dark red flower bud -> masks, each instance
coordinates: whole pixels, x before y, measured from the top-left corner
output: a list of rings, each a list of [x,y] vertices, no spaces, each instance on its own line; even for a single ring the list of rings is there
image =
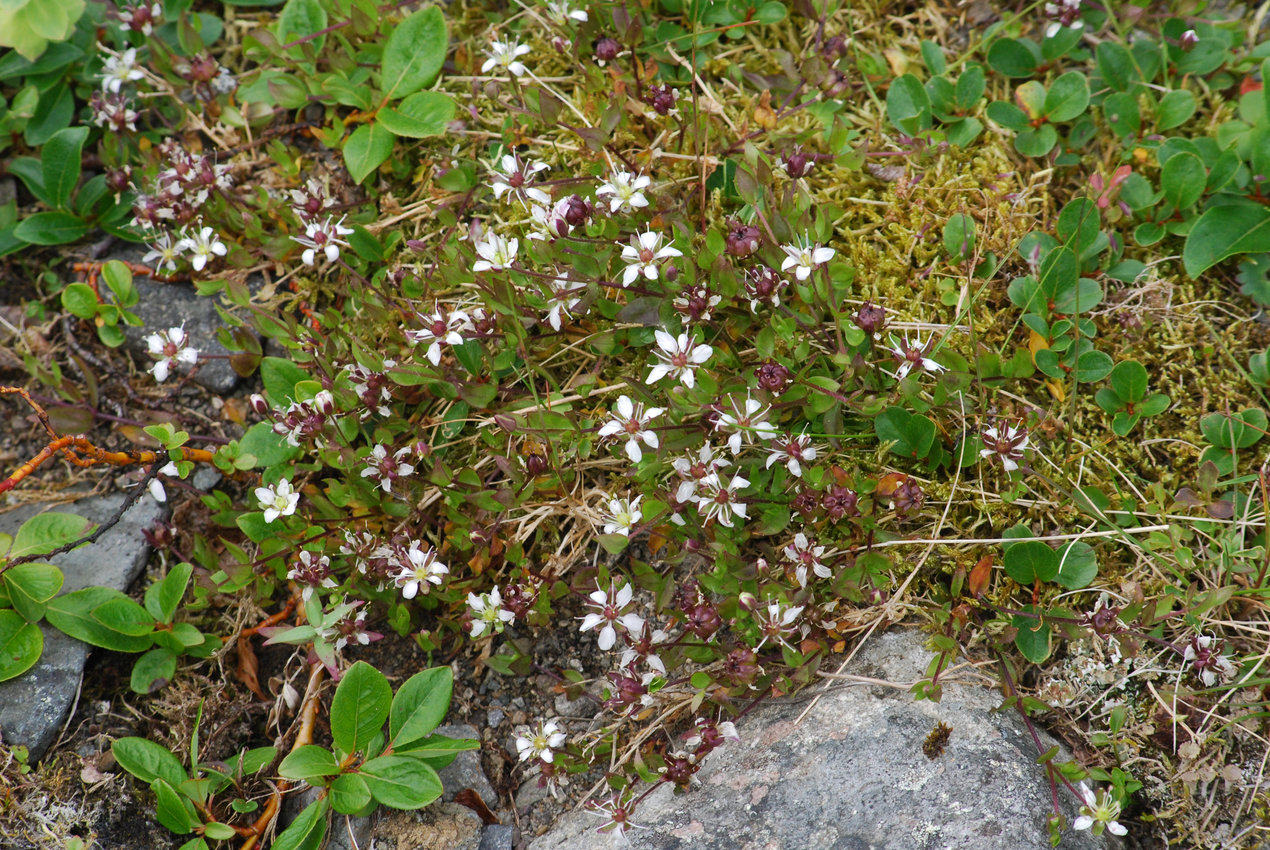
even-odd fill
[[[597,41],[594,47],[594,54],[596,59],[601,62],[606,62],[614,60],[619,54],[621,50],[621,45],[614,39],[610,37],[604,37]]]

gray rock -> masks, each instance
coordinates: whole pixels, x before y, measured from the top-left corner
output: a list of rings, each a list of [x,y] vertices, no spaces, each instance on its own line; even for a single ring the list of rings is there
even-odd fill
[[[1000,693],[981,685],[947,681],[941,703],[915,702],[905,689],[863,685],[840,687],[825,694],[801,724],[795,722],[807,702],[763,705],[738,725],[742,742],[730,742],[706,759],[698,775],[702,786],[688,794],[675,796],[670,785],[661,786],[639,805],[631,820],[648,828],[628,830],[629,846],[638,850],[813,850],[836,848],[922,850],[951,847],[985,850],[1049,847],[1046,820],[1051,811],[1050,786],[1029,733],[1014,711],[992,713],[1001,701]],[[903,684],[923,676],[930,656],[917,632],[894,632],[868,642],[847,672]],[[615,845],[620,840],[595,834],[602,821],[592,813],[579,811],[565,816],[552,830],[530,843],[530,850],[588,850]],[[953,727],[944,755],[928,760],[921,746],[934,725],[941,721]],[[1116,847],[1121,844],[1068,829],[1062,848]],[[1069,824],[1077,813],[1073,794],[1060,789],[1060,799]],[[1056,743],[1042,731],[1042,749]]]
[[[515,831],[514,826],[502,824],[489,824],[483,829],[478,850],[512,850]]]
[[[40,759],[58,734],[76,694],[90,647],[43,623],[44,650],[39,661],[25,674],[0,685],[0,733],[8,745],[27,745],[33,761]],[[95,543],[46,559],[64,571],[63,594],[92,585],[106,586],[123,592],[137,579],[151,551],[140,532],[161,517],[164,509],[145,494]],[[77,514],[100,524],[110,518],[129,497],[119,493],[83,499],[70,505],[53,506],[53,510]],[[26,520],[47,506],[28,506],[0,516],[0,532],[13,533]]]
[[[497,795],[483,771],[478,750],[460,752],[453,762],[438,772],[443,785],[443,801],[452,802],[458,793],[466,789],[473,789],[491,810],[495,809],[499,806]],[[480,736],[476,729],[469,725],[458,725],[449,724],[437,727],[434,733],[452,738],[480,740]]]
[[[492,728],[499,726],[505,718],[505,713],[500,709],[491,709],[487,711],[487,725]]]

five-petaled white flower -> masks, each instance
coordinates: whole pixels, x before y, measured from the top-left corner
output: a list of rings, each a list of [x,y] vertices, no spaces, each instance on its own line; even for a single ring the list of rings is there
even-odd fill
[[[610,202],[610,212],[617,212],[624,207],[631,211],[648,206],[649,202],[642,191],[651,184],[651,178],[645,175],[637,176],[625,171],[615,171],[608,182],[603,183],[596,191],[596,196],[612,195]]]
[[[1003,423],[997,423],[985,429],[981,435],[985,448],[980,451],[981,457],[985,458],[998,457],[1006,471],[1013,471],[1017,469],[1029,442],[1028,431],[1022,426],[1007,426]]]
[[[624,270],[622,283],[623,287],[629,286],[642,274],[647,280],[655,280],[658,276],[658,265],[661,260],[682,256],[682,252],[670,245],[662,247],[663,235],[649,231],[631,236],[630,243],[622,247],[622,260],[628,264]]]
[[[811,242],[809,236],[804,236],[802,241],[780,246],[786,255],[781,267],[782,273],[794,267],[795,277],[800,281],[806,281],[814,269],[832,259],[836,253],[834,249],[822,246]]]
[[[429,344],[424,356],[435,366],[439,365],[441,357],[441,347],[442,343],[452,346],[460,345],[465,341],[460,331],[472,329],[471,320],[465,312],[458,310],[451,311],[448,315],[443,313],[438,306],[430,316],[418,314],[423,323],[423,327],[406,331],[406,338],[416,344]]]
[[[216,256],[226,256],[228,249],[211,226],[203,226],[195,232],[186,235],[179,243],[182,249],[190,252],[192,256],[191,265],[195,271],[202,271],[209,261]]]
[[[890,339],[892,355],[898,360],[900,364],[895,373],[897,379],[903,380],[915,366],[929,372],[938,373],[943,371],[947,368],[926,355],[932,346],[934,341],[933,337],[924,344],[919,335],[914,343],[906,336],[902,344],[893,335]]]
[[[1122,807],[1113,797],[1110,789],[1102,789],[1096,794],[1091,790],[1086,782],[1082,781],[1077,787],[1083,803],[1079,815],[1072,824],[1075,830],[1091,829],[1093,835],[1101,835],[1104,829],[1114,835],[1123,836],[1127,834],[1127,829],[1116,821]]]
[[[478,272],[489,270],[501,270],[510,266],[515,262],[519,244],[518,239],[514,238],[508,239],[497,234],[491,232],[488,237],[475,244],[476,251],[480,258],[473,264],[473,271]]]
[[[167,494],[160,477],[156,477],[150,481],[147,487],[148,492],[157,502],[162,503],[167,502]],[[160,468],[157,474],[159,476],[179,476],[179,471],[174,462],[169,462]]]
[[[603,624],[598,637],[598,648],[606,651],[612,648],[616,641],[616,625],[621,625],[623,629],[632,634],[639,634],[644,626],[644,619],[633,612],[622,613],[633,600],[633,590],[629,582],[617,590],[612,582],[608,591],[599,588],[588,595],[589,600],[588,607],[594,609],[582,619],[580,631],[588,631]]]
[[[489,593],[480,595],[469,593],[467,599],[470,610],[471,622],[470,636],[475,639],[486,633],[497,634],[502,632],[506,624],[515,620],[515,614],[511,611],[503,608],[500,590],[496,586]]]
[[[149,355],[158,358],[149,370],[158,382],[163,382],[168,378],[172,370],[180,364],[191,366],[197,363],[199,354],[197,350],[189,345],[189,339],[182,325],[149,335],[145,338]]]
[[[562,25],[569,19],[579,22],[586,22],[589,18],[587,11],[572,9],[569,0],[548,0],[546,5],[549,16],[557,23]]]
[[[708,360],[714,351],[710,345],[693,343],[687,332],[680,334],[677,338],[662,330],[657,330],[654,335],[659,350],[654,352],[658,361],[652,365],[652,370],[646,380],[646,384],[652,384],[669,375],[678,379],[686,386],[692,389],[695,385],[695,370]]]
[[[537,731],[533,732],[522,726],[517,735],[515,742],[520,762],[535,758],[550,764],[554,758],[554,750],[563,746],[568,737],[554,719],[539,723]]]
[[[367,466],[361,472],[361,476],[377,480],[385,493],[390,493],[396,479],[410,476],[414,471],[414,466],[404,461],[412,452],[412,448],[408,446],[399,449],[390,456],[385,445],[375,444],[369,456],[365,459]]]
[[[774,439],[777,435],[776,429],[766,418],[769,409],[759,401],[752,398],[748,393],[742,405],[738,407],[736,396],[732,400],[732,412],[721,412],[716,421],[715,430],[731,432],[726,443],[734,455],[739,454],[743,442],[750,443],[756,438],[767,440]]]
[[[803,532],[798,532],[795,536],[794,541],[783,549],[783,553],[787,559],[795,564],[795,573],[800,587],[805,587],[809,570],[821,578],[829,578],[832,574],[831,570],[820,560],[827,547],[813,544]]]
[[[755,649],[762,647],[768,640],[773,638],[788,647],[785,636],[793,632],[795,622],[804,609],[804,605],[786,608],[780,602],[772,602],[767,605],[765,613],[762,609],[754,610],[754,617],[759,625],[762,639]]]
[[[771,468],[776,462],[784,462],[789,472],[796,477],[802,477],[802,464],[812,462],[817,458],[819,450],[812,443],[810,438],[804,433],[797,436],[788,435],[774,444],[766,461],[765,468]]]
[[[725,486],[718,477],[710,477],[702,480],[699,491],[693,495],[692,500],[696,501],[698,510],[706,522],[714,518],[722,525],[729,528],[733,527],[733,517],[747,518],[747,505],[739,499],[738,492],[748,486],[750,481],[738,475],[734,475],[730,482]]]
[[[549,278],[546,282],[551,294],[547,299],[548,312],[545,318],[554,331],[560,331],[562,324],[562,316],[572,316],[571,312],[582,300],[582,295],[585,291],[585,285],[576,284],[563,277]]]
[[[442,577],[450,571],[445,564],[438,561],[435,550],[430,548],[425,552],[421,547],[419,541],[411,541],[411,545],[405,554],[410,564],[403,563],[394,580],[396,586],[402,590],[402,596],[408,600],[414,598],[422,587],[428,583],[435,585],[441,584]]]
[[[144,73],[137,67],[136,58],[137,52],[135,48],[128,48],[117,56],[108,56],[103,64],[102,73],[102,90],[118,94],[126,83],[140,80],[144,78]]]
[[[305,248],[302,254],[302,262],[307,265],[315,265],[317,251],[321,251],[329,262],[334,262],[338,259],[341,246],[348,247],[349,243],[341,237],[353,234],[353,229],[342,226],[344,218],[334,222],[329,215],[324,222],[310,221],[306,226],[305,235],[290,237]]]
[[[517,77],[524,75],[528,69],[518,58],[529,53],[531,49],[528,45],[523,45],[511,40],[504,42],[493,39],[489,49],[485,51],[488,58],[481,67],[481,73],[488,73],[493,69],[498,68]]]
[[[165,268],[170,272],[176,272],[177,264],[181,256],[182,244],[180,240],[175,240],[168,232],[162,232],[155,240],[150,249],[142,258],[143,263],[153,265],[155,271],[162,274]]]
[[[280,516],[289,516],[294,514],[299,500],[299,493],[292,490],[291,482],[287,479],[282,479],[274,487],[264,486],[255,489],[255,495],[264,511],[264,519],[266,523],[271,523]]]
[[[632,500],[624,498],[620,499],[615,498],[608,501],[609,518],[603,527],[603,534],[619,534],[629,536],[631,529],[642,519],[642,513],[638,507],[643,495]]]
[[[649,422],[664,412],[663,408],[651,408],[645,411],[642,403],[634,403],[627,395],[621,395],[616,404],[616,414],[598,430],[598,436],[604,439],[614,438],[624,434],[626,439],[625,452],[633,463],[639,463],[642,458],[642,452],[639,444],[641,440],[649,447],[655,449],[659,447],[659,441],[657,433],[647,427]]]
[[[731,461],[720,456],[716,458],[713,447],[709,443],[705,443],[700,448],[695,459],[690,454],[685,457],[676,458],[672,463],[673,468],[683,480],[677,489],[676,500],[680,502],[695,501],[694,496],[699,484],[709,479],[717,480],[721,469],[731,465]]]
[[[1234,677],[1238,671],[1235,665],[1226,656],[1221,653],[1222,643],[1212,636],[1197,634],[1188,643],[1184,652],[1184,663],[1190,665],[1195,672],[1199,674],[1205,686],[1210,687],[1219,681],[1226,681]]]
[[[516,155],[506,154],[500,158],[500,170],[496,170],[491,187],[497,200],[506,194],[520,198],[522,202],[532,201],[545,205],[551,204],[550,194],[530,185],[537,174],[550,168],[545,162],[529,160],[522,165]]]

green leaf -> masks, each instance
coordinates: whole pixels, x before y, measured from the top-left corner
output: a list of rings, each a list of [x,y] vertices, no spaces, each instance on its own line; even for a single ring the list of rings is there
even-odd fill
[[[289,779],[306,781],[313,785],[323,784],[318,781],[323,777],[340,774],[340,766],[333,753],[324,747],[313,745],[305,745],[294,750],[283,759],[278,768],[279,775]]]
[[[275,33],[279,41],[284,45],[326,29],[328,19],[326,10],[320,0],[289,0],[278,15]],[[320,53],[326,39],[325,33],[309,41],[315,51]],[[286,51],[294,58],[300,58],[304,55],[302,47],[298,45]]]
[[[120,592],[104,587],[90,587],[63,595],[52,600],[48,605],[45,616],[49,623],[70,636],[95,646],[122,652],[141,652],[152,646],[152,638],[149,633],[142,635],[125,634],[105,624],[95,616],[100,607],[123,602],[137,604]]]
[[[443,134],[455,115],[455,104],[452,98],[441,92],[424,91],[409,95],[394,108],[390,107],[380,110],[377,116],[378,124],[396,136],[410,138],[421,138]]]
[[[188,774],[178,758],[170,751],[158,744],[141,737],[124,737],[114,741],[111,746],[112,753],[119,764],[132,775],[147,783],[161,778],[173,786],[178,786],[188,778]]]
[[[1057,576],[1059,568],[1058,557],[1052,548],[1042,541],[1019,541],[1011,546],[1003,553],[1003,565],[1007,574],[1021,585],[1028,586],[1037,581],[1051,581]]]
[[[33,563],[25,563],[12,566],[1,575],[11,604],[26,621],[34,623],[43,618],[46,608],[47,602],[53,598],[62,587],[64,579],[61,570],[51,564]]]
[[[199,821],[191,812],[185,799],[177,792],[173,786],[162,778],[157,778],[150,784],[157,797],[156,816],[159,822],[169,830],[178,834],[189,834]]]
[[[943,229],[943,242],[946,251],[953,260],[965,260],[974,254],[976,232],[975,221],[968,214],[958,213],[950,217]]]
[[[1007,77],[1029,77],[1035,72],[1037,65],[1037,58],[1034,52],[1020,40],[1010,39],[1000,39],[992,44],[988,52],[988,64],[995,71]]]
[[[376,121],[359,126],[344,143],[343,154],[346,165],[355,182],[359,184],[388,159],[393,150],[394,136]]]
[[[81,219],[66,212],[41,212],[28,217],[17,224],[13,234],[27,243],[41,245],[59,245],[74,242],[83,237],[88,231],[88,225]]]
[[[104,601],[95,606],[91,615],[105,627],[121,634],[132,636],[143,636],[151,634],[154,630],[155,620],[144,608],[126,595],[121,595]]]
[[[331,707],[331,730],[335,746],[349,754],[363,750],[372,738],[379,733],[388,717],[392,700],[392,690],[385,676],[365,661],[358,661],[345,674],[336,690]]]
[[[921,414],[913,414],[898,406],[892,406],[876,417],[874,421],[875,432],[880,443],[892,443],[891,452],[914,459],[926,457],[934,440],[936,429],[934,422]]]
[[[1200,420],[1200,429],[1207,442],[1220,449],[1241,449],[1250,447],[1260,440],[1265,434],[1267,426],[1267,415],[1259,408],[1248,408],[1229,417],[1222,413],[1212,413],[1205,416]]]
[[[51,207],[66,208],[80,177],[82,164],[82,150],[90,129],[84,125],[59,130],[44,144],[40,152],[43,182]]]
[[[1059,553],[1060,568],[1055,580],[1059,584],[1070,590],[1077,590],[1089,586],[1097,575],[1098,570],[1097,559],[1094,549],[1088,544],[1081,541],[1073,541],[1060,548]]]
[[[1207,172],[1200,158],[1192,153],[1183,152],[1170,157],[1164,164],[1161,170],[1161,187],[1164,193],[1165,200],[1179,210],[1185,210],[1197,202],[1204,193],[1207,182]]]
[[[344,774],[337,777],[329,787],[329,795],[333,810],[342,814],[353,814],[358,812],[369,804],[372,799],[371,791],[364,778],[357,774]]]
[[[1148,381],[1147,371],[1139,362],[1130,360],[1119,363],[1113,369],[1110,376],[1110,385],[1120,399],[1129,403],[1135,403],[1145,398]]]
[[[1045,124],[1037,128],[1024,130],[1017,135],[1014,142],[1015,149],[1024,156],[1039,157],[1047,156],[1058,140],[1057,130],[1050,124]]]
[[[116,260],[110,260],[105,263],[101,270],[101,277],[115,297],[117,304],[122,307],[132,307],[138,302],[139,298],[134,286],[132,272],[124,263]]]
[[[1119,92],[1124,92],[1137,75],[1136,66],[1133,55],[1122,45],[1113,41],[1105,40],[1098,44],[1096,50],[1097,67],[1105,82],[1112,88]]]
[[[168,649],[155,648],[142,655],[134,664],[130,679],[130,687],[135,693],[146,695],[159,690],[172,680],[177,666],[177,656]]]
[[[1089,106],[1090,94],[1085,75],[1077,71],[1070,71],[1059,76],[1050,86],[1044,102],[1044,114],[1050,122],[1064,122],[1073,120],[1082,114]]]
[[[7,609],[0,609],[0,682],[15,678],[25,672],[38,661],[43,649],[43,636],[39,627],[25,621],[17,612]]]
[[[479,749],[479,742],[472,739],[454,739],[439,735],[430,736],[405,744],[394,744],[394,751],[400,753],[405,752],[430,764],[435,768],[443,767],[451,762],[459,752]]]
[[[986,114],[989,119],[1007,129],[1019,132],[1029,129],[1029,120],[1025,112],[1019,107],[1014,104],[1002,101],[995,101],[987,105]]]
[[[938,44],[932,41],[923,39],[919,46],[923,61],[931,75],[940,75],[945,73],[947,69],[947,62],[942,49]]]
[[[932,121],[930,100],[926,91],[919,80],[912,74],[905,74],[893,80],[888,89],[886,103],[888,118],[897,129],[911,137],[926,129],[930,128]]]
[[[1188,275],[1194,278],[1218,263],[1232,256],[1270,252],[1270,208],[1257,204],[1234,204],[1211,207],[1206,210],[1190,230],[1183,251],[1183,264]]]
[[[431,85],[440,73],[448,47],[448,34],[444,15],[438,6],[430,6],[411,15],[393,28],[384,47],[381,70],[381,86],[385,99],[401,98]]]
[[[260,366],[261,379],[270,404],[275,407],[285,407],[295,400],[295,384],[311,379],[307,372],[290,360],[277,357],[263,357]]]
[[[421,760],[404,755],[389,755],[370,760],[361,766],[360,771],[375,799],[382,804],[391,808],[407,810],[420,808],[442,796],[442,785],[436,771]]]
[[[154,583],[147,589],[144,602],[146,610],[155,620],[165,623],[171,622],[182,599],[193,571],[193,566],[185,561],[174,566],[166,577]]]
[[[956,108],[964,112],[973,109],[983,96],[985,89],[985,75],[982,67],[978,65],[970,65],[958,78],[955,86],[954,101]]]
[[[1163,131],[1177,127],[1189,119],[1196,112],[1197,104],[1195,96],[1186,89],[1169,91],[1161,100],[1156,110],[1156,131]]]
[[[238,836],[234,828],[226,824],[218,822],[211,822],[204,825],[205,835],[209,838],[220,841],[231,840]]]
[[[275,838],[269,850],[320,850],[326,837],[327,825],[326,815],[329,808],[329,801],[325,798],[321,798],[304,809],[288,828]]]
[[[1015,639],[1016,646],[1028,661],[1039,664],[1047,659],[1051,650],[1051,627],[1038,617],[1030,617],[1016,614],[1012,619],[1012,625],[1019,630]],[[1026,606],[1025,610],[1040,613],[1034,606]]]
[[[11,559],[31,555],[44,555],[82,538],[95,528],[95,523],[77,515],[53,511],[49,511],[35,516],[27,520],[19,529],[12,546],[6,555]]]
[[[389,734],[395,748],[427,736],[442,722],[448,709],[452,694],[453,673],[451,667],[437,667],[415,674],[400,687],[392,702],[389,720]]]
[[[1078,382],[1085,383],[1092,383],[1101,380],[1107,376],[1113,368],[1114,362],[1111,357],[1104,352],[1096,350],[1090,350],[1082,353],[1077,359],[1075,377]]]
[[[241,451],[256,458],[255,468],[268,468],[289,462],[302,453],[302,449],[290,445],[284,436],[275,433],[270,422],[260,422],[250,427],[239,440]],[[290,391],[294,393],[294,383]],[[262,373],[264,368],[262,362]]]

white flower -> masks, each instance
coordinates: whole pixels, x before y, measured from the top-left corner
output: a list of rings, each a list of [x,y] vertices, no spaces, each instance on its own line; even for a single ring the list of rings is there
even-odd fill
[[[530,185],[537,173],[550,169],[546,163],[530,160],[521,166],[517,157],[511,154],[507,154],[500,158],[501,171],[496,171],[491,187],[497,199],[501,199],[505,193],[519,197],[523,204],[527,199],[547,206],[551,203],[550,195],[546,192]]]
[[[632,236],[629,244],[622,246],[622,259],[628,264],[623,273],[622,287],[627,287],[642,274],[647,280],[655,280],[658,276],[658,262],[664,259],[683,256],[681,252],[670,245],[661,248],[663,235],[650,231]]]
[[[768,639],[774,638],[779,642],[788,647],[784,637],[794,631],[794,624],[804,609],[804,605],[786,609],[778,602],[772,602],[767,605],[765,614],[762,610],[755,610],[754,616],[759,625],[763,638],[755,649],[764,645]]]
[[[711,346],[692,342],[686,332],[677,338],[662,330],[657,330],[654,335],[659,350],[654,352],[659,362],[653,363],[652,370],[646,380],[646,384],[652,384],[669,375],[678,378],[685,386],[692,388],[695,384],[695,370],[711,357],[713,350]]]
[[[637,176],[625,171],[615,171],[608,182],[602,184],[596,191],[596,196],[609,195],[613,196],[610,202],[610,212],[614,213],[625,207],[630,211],[648,206],[649,202],[641,191],[651,185],[651,179],[644,175]]]
[[[623,395],[618,398],[615,415],[599,429],[598,436],[605,439],[616,437],[621,434],[626,434],[625,452],[633,463],[639,463],[643,457],[639,443],[641,439],[648,447],[655,449],[659,447],[659,440],[656,432],[647,428],[649,422],[664,412],[663,408],[652,408],[645,411],[642,403],[634,404],[628,396]]]
[[[1073,823],[1073,829],[1078,830],[1092,829],[1092,834],[1101,835],[1104,829],[1114,835],[1123,836],[1127,834],[1127,829],[1116,821],[1121,809],[1120,805],[1113,797],[1110,789],[1102,789],[1096,795],[1083,780],[1077,787],[1083,803],[1080,814]]]
[[[919,335],[914,343],[906,336],[902,344],[893,335],[890,339],[892,355],[901,363],[895,373],[897,379],[903,380],[915,366],[919,366],[923,370],[930,372],[937,373],[944,371],[945,367],[927,356],[927,352],[934,342],[933,337],[923,344]]]
[[[556,22],[562,25],[569,19],[580,22],[588,22],[588,13],[584,10],[576,10],[572,9],[568,0],[548,0],[546,5],[549,16]]]
[[[166,502],[167,498],[166,492],[162,482],[157,476],[149,482],[147,489],[150,494],[157,502],[162,503]],[[169,462],[160,469],[156,475],[169,476],[179,476],[179,471],[174,462]]]
[[[1206,687],[1210,687],[1219,681],[1226,681],[1236,676],[1237,668],[1225,655],[1221,654],[1222,642],[1210,635],[1195,635],[1188,644],[1184,652],[1184,663],[1190,665],[1195,672],[1199,674]]]
[[[747,443],[752,442],[755,437],[765,440],[772,440],[778,435],[775,427],[765,418],[769,410],[760,402],[750,397],[747,391],[747,396],[742,406],[738,408],[736,397],[732,399],[733,413],[724,412],[719,415],[715,425],[715,430],[732,432],[726,442],[734,456],[740,452],[743,440]]]
[[[302,599],[306,602],[310,599],[315,589],[322,588],[328,589],[338,587],[337,583],[332,576],[329,567],[329,558],[325,555],[319,555],[307,550],[302,550],[298,556],[298,560],[287,573],[287,579],[302,585]]]
[[[566,278],[560,277],[546,280],[551,293],[547,300],[548,312],[545,318],[554,331],[560,331],[562,324],[562,316],[572,316],[571,312],[582,300],[581,293],[585,292],[585,286],[574,284]]]
[[[677,502],[695,501],[694,497],[698,485],[708,479],[718,480],[719,471],[723,468],[731,465],[731,461],[721,457],[715,457],[713,448],[707,443],[701,446],[695,460],[691,455],[674,459],[672,465],[677,474],[684,479],[679,485],[676,495]]]
[[[165,381],[173,369],[180,364],[192,366],[198,362],[198,350],[190,346],[187,335],[182,326],[172,328],[149,335],[145,338],[149,354],[159,359],[149,369],[159,383]]]
[[[441,357],[441,347],[443,343],[451,346],[460,345],[465,341],[460,331],[472,329],[471,321],[465,312],[458,310],[445,314],[438,308],[429,316],[417,315],[424,323],[422,328],[405,331],[406,338],[416,344],[429,344],[424,356],[435,366],[439,365]]]
[[[802,469],[802,464],[814,461],[818,456],[818,449],[811,444],[811,438],[804,433],[796,437],[788,435],[772,447],[764,468],[771,468],[776,462],[784,462],[789,472],[796,477],[801,477]]]
[[[145,74],[136,66],[136,56],[137,52],[135,48],[128,48],[117,56],[108,56],[104,63],[102,71],[102,90],[115,93],[119,93],[125,84],[143,79]]]
[[[802,241],[780,246],[787,255],[780,268],[783,273],[793,266],[796,278],[800,281],[807,280],[814,268],[826,263],[835,256],[836,250],[811,243],[808,236],[804,236]]]
[[[665,665],[658,655],[652,651],[654,647],[665,642],[668,636],[667,632],[661,629],[649,629],[646,623],[634,645],[624,648],[618,667],[628,669],[641,658],[653,671],[664,677],[667,673]]]
[[[519,61],[519,57],[528,54],[532,48],[510,40],[505,42],[493,40],[489,49],[485,51],[488,58],[481,67],[481,73],[488,73],[496,67],[517,77],[524,75],[527,70],[524,64]]]
[[[202,271],[208,262],[216,256],[226,256],[227,248],[211,226],[204,226],[192,235],[186,235],[180,242],[181,249],[192,253],[191,265],[195,271]]]
[[[833,573],[820,559],[827,547],[812,544],[804,532],[800,532],[795,535],[794,541],[783,549],[783,553],[787,559],[795,564],[796,577],[801,587],[805,586],[809,570],[821,578],[829,578]]]
[[[264,519],[266,523],[271,523],[280,516],[289,516],[294,514],[299,500],[299,494],[293,491],[289,479],[282,479],[275,487],[263,486],[255,489],[255,495],[261,507],[264,511]]]
[[[555,719],[540,723],[536,732],[530,732],[528,728],[522,727],[524,734],[518,734],[515,741],[520,762],[532,759],[539,759],[544,762],[551,763],[554,758],[553,750],[563,746],[568,736],[561,730]]]
[[[142,257],[142,262],[147,265],[152,264],[156,272],[163,273],[165,265],[171,274],[177,270],[177,262],[180,258],[182,249],[181,240],[174,240],[169,233],[163,232],[158,236],[153,244],[149,246],[151,250]]]
[[[512,265],[515,261],[519,243],[517,238],[507,239],[491,232],[487,238],[475,244],[476,252],[482,258],[473,263],[473,271],[478,272],[489,270],[501,270]]]
[[[594,609],[583,618],[580,631],[585,632],[603,624],[598,637],[598,645],[600,649],[606,651],[612,648],[616,641],[616,632],[615,625],[620,625],[627,631],[633,634],[639,633],[645,627],[643,618],[633,613],[622,613],[629,606],[633,598],[633,590],[629,582],[618,589],[611,583],[607,592],[597,586],[597,590],[590,593],[588,607]]]
[[[486,633],[495,634],[502,632],[506,623],[512,622],[516,617],[512,611],[503,609],[500,590],[496,586],[488,594],[478,595],[470,592],[467,599],[471,614],[471,637],[475,639]]]
[[[603,534],[620,534],[629,536],[630,531],[642,519],[642,512],[637,508],[643,496],[637,496],[634,500],[626,499],[613,499],[609,501],[608,506],[610,517],[603,527]]]
[[[333,222],[329,215],[324,222],[311,221],[307,224],[304,236],[291,236],[293,240],[306,248],[302,254],[302,262],[307,265],[315,265],[317,251],[321,251],[329,262],[334,262],[339,258],[340,246],[348,247],[349,243],[341,238],[353,233],[353,228],[342,227],[343,217],[337,222]]]
[[[701,492],[694,495],[692,500],[697,503],[698,512],[703,515],[705,522],[715,518],[722,525],[729,528],[733,527],[733,517],[747,518],[747,505],[739,500],[738,491],[749,486],[750,482],[739,475],[735,475],[725,487],[717,477],[704,479],[701,483]]]
[[[399,449],[390,457],[385,446],[376,444],[366,459],[367,467],[360,472],[361,476],[377,480],[385,493],[390,493],[394,480],[411,475],[414,471],[414,466],[403,461],[412,453],[411,447],[407,446]]]
[[[417,595],[422,586],[428,583],[439,585],[442,581],[442,576],[449,572],[448,567],[437,560],[435,550],[429,549],[425,552],[421,549],[419,541],[411,541],[411,545],[405,554],[410,564],[403,564],[394,579],[395,585],[402,590],[402,596],[407,600],[412,599]]]
[[[985,448],[980,451],[981,457],[988,458],[995,456],[1000,459],[1006,471],[1013,471],[1017,469],[1029,442],[1027,430],[1021,426],[1006,426],[1001,422],[985,429],[981,435]]]

